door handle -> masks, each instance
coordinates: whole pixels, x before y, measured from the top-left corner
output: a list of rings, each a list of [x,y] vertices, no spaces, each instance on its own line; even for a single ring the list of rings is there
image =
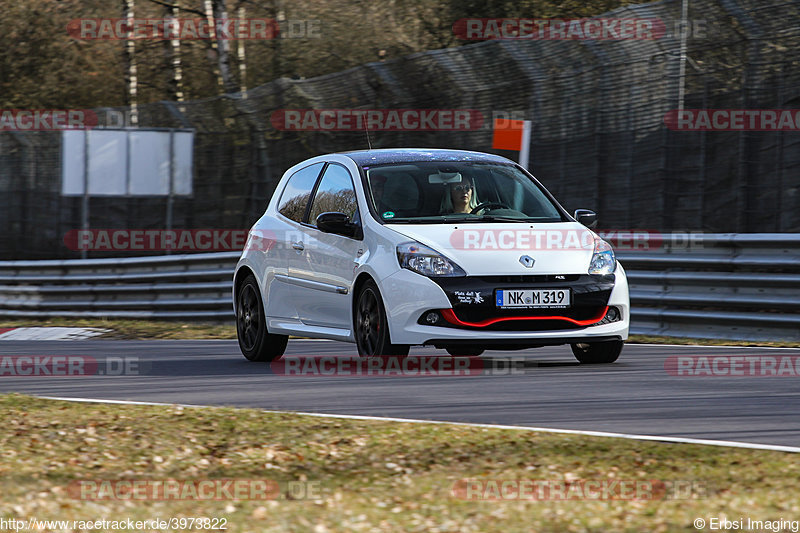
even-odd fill
[[[298,251],[302,251],[304,250],[304,246],[302,242],[295,242],[297,243],[292,243],[292,248]]]

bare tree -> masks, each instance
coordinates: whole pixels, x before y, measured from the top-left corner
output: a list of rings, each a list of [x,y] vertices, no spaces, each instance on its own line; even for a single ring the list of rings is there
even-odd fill
[[[138,110],[137,106],[138,78],[137,64],[135,54],[135,41],[130,37],[126,40],[125,47],[124,59],[126,67],[126,75],[127,89],[125,101],[126,105],[130,107],[130,125],[135,127],[138,123]],[[128,21],[128,31],[132,32],[135,7],[135,0],[122,0],[123,17]]]

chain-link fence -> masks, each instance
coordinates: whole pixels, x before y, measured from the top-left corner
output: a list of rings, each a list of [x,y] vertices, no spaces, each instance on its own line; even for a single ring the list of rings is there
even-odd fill
[[[676,131],[665,126],[665,114],[678,108],[683,87],[685,109],[792,109],[800,103],[800,2],[777,0],[690,0],[685,62],[681,53],[681,0],[670,0],[618,10],[604,17],[661,20],[665,35],[644,40],[496,40],[418,54],[396,60],[370,64],[338,73],[305,80],[280,79],[241,94],[183,103],[162,102],[139,106],[139,126],[195,129],[193,195],[174,199],[172,228],[248,228],[262,212],[284,169],[306,158],[323,153],[367,148],[365,134],[357,131],[280,131],[270,125],[273,112],[285,109],[475,109],[485,117],[485,127],[471,131],[372,131],[372,147],[454,147],[491,152],[492,116],[532,119],[531,169],[568,209],[587,208],[598,210],[601,227],[720,232],[800,232],[800,131]],[[61,197],[61,137],[59,133],[3,132],[0,143],[0,259],[78,257],[63,243],[66,232],[81,228],[81,198]],[[94,198],[90,199],[90,228],[165,228],[167,198]],[[111,110],[99,109],[101,125]]]

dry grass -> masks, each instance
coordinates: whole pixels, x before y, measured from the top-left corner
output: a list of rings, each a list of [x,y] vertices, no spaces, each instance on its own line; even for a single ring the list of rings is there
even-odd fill
[[[800,518],[800,503],[797,498],[800,456],[786,453],[443,425],[325,419],[287,413],[276,414],[247,409],[101,405],[42,400],[18,395],[0,396],[0,492],[0,517],[75,520],[188,517],[225,517],[229,531],[389,531],[393,532],[592,531],[691,531],[694,518],[725,516],[768,520]],[[690,482],[692,489],[681,499],[537,501],[467,501],[454,495],[453,486],[462,479],[497,480],[546,480],[578,487],[584,481],[615,480],[652,480]],[[281,494],[270,500],[192,500],[176,501],[108,500],[94,501],[77,498],[67,488],[77,480],[180,480],[225,479],[268,479],[278,482]],[[316,491],[313,499],[291,499],[289,482]]]

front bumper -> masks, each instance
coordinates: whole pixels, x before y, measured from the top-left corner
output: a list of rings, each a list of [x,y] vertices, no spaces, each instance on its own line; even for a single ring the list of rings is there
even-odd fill
[[[382,280],[381,287],[388,318],[392,342],[398,344],[422,344],[439,345],[469,343],[478,343],[500,347],[524,347],[627,339],[630,319],[630,309],[627,280],[623,268],[619,266],[614,274],[607,276],[574,275],[520,276],[469,276],[465,278],[443,278],[434,280],[403,269]],[[566,309],[498,309],[494,303],[495,290],[512,288],[540,289],[569,288],[572,296],[572,305]],[[601,323],[609,307],[615,307],[620,316],[618,321]],[[425,323],[424,317],[431,311],[438,311],[443,319],[433,326]]]

